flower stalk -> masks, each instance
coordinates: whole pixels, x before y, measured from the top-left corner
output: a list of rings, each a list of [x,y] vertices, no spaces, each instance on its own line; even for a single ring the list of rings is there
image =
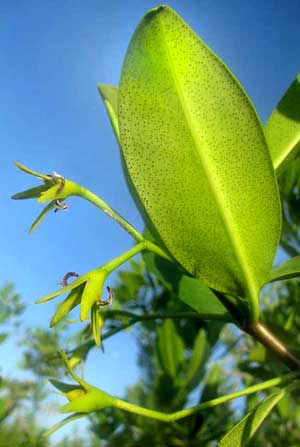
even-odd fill
[[[77,385],[66,384],[53,380],[51,381],[54,386],[63,392],[62,393],[70,402],[61,408],[61,412],[70,412],[75,410],[75,413],[54,426],[45,433],[47,436],[51,434],[63,425],[87,414],[108,407],[113,407],[142,416],[168,423],[172,423],[197,413],[226,403],[237,398],[259,392],[289,383],[292,389],[300,386],[299,380],[299,373],[290,373],[246,388],[202,403],[198,405],[178,411],[169,414],[135,405],[123,400],[111,396],[99,389],[91,386],[85,381],[77,376],[71,366],[66,354],[62,352],[61,356],[67,370]]]

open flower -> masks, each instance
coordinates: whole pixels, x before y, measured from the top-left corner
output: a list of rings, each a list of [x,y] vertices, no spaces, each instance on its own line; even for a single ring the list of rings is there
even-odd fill
[[[73,369],[72,369],[65,353],[61,352],[60,354],[67,370],[76,383],[74,384],[69,384],[58,381],[55,379],[50,379],[51,384],[58,389],[61,395],[65,396],[69,402],[59,409],[61,413],[72,413],[71,415],[48,430],[45,434],[46,437],[67,423],[84,416],[92,412],[105,408],[114,406],[114,402],[115,398],[107,393],[97,388],[90,385],[85,381],[76,375]]]
[[[12,196],[12,199],[20,200],[27,199],[36,199],[40,203],[44,203],[49,202],[31,226],[29,232],[32,233],[51,210],[57,211],[60,210],[65,210],[67,206],[63,201],[68,197],[77,193],[79,186],[73,182],[54,172],[53,174],[43,174],[32,170],[15,161],[15,165],[21,170],[26,173],[36,177],[42,181],[42,185],[36,186],[21,192],[17,193]]]
[[[103,266],[91,271],[81,276],[70,284],[69,284],[62,288],[43,297],[37,301],[38,304],[46,302],[53,299],[62,294],[69,292],[68,296],[65,299],[58,307],[50,322],[50,327],[52,327],[60,321],[73,309],[78,305],[80,305],[80,320],[82,321],[87,320],[91,311],[91,321],[93,334],[96,345],[100,346],[101,342],[100,337],[100,332],[102,321],[99,311],[99,306],[103,306],[105,304],[110,304],[112,299],[112,292],[109,287],[109,296],[108,300],[104,301],[101,300],[105,281],[110,272]]]

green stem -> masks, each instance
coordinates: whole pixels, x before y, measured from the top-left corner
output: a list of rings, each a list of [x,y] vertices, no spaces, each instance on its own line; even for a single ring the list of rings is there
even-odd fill
[[[60,356],[63,361],[66,368],[73,380],[81,385],[84,389],[88,389],[87,383],[77,375],[71,367],[69,363],[68,359],[65,352],[64,351],[60,351]]]
[[[256,324],[254,323],[258,322],[260,313],[259,307],[259,303],[257,295],[253,294],[251,295],[253,296],[249,297],[249,314],[251,323]]]
[[[74,195],[78,196],[85,199],[106,213],[110,217],[114,220],[121,226],[138,242],[143,242],[145,245],[144,249],[151,251],[171,262],[174,262],[172,258],[162,249],[158,246],[150,241],[146,240],[141,233],[136,230],[129,222],[120,215],[112,208],[102,199],[84,187],[83,187],[72,182],[74,186]]]
[[[144,241],[144,237],[125,219],[121,216],[103,200],[95,194],[84,187],[77,185],[76,191],[76,195],[85,199],[100,209],[120,225],[138,242]]]
[[[120,310],[108,310],[105,314],[103,314],[104,318],[112,318],[116,316],[131,318],[133,318],[135,322],[142,321],[154,320],[159,319],[181,319],[202,320],[211,320],[216,319],[220,321],[222,316],[217,315],[209,313],[185,312],[175,312],[157,313],[141,315],[126,311]],[[228,322],[228,318],[224,315],[224,321]]]
[[[99,269],[104,270],[110,273],[115,270],[119,267],[137,254],[146,249],[146,247],[145,242],[140,242],[134,246],[130,249],[103,265],[99,267]]]
[[[104,314],[104,318],[108,313],[109,316],[118,315],[126,317],[131,318],[131,321],[125,323],[119,326],[106,331],[101,337],[102,341],[103,341],[128,328],[141,321],[153,320],[158,319],[181,319],[185,318],[187,319],[204,320],[206,315],[206,319],[212,319],[212,316],[207,316],[210,314],[199,314],[195,312],[191,312],[171,313],[158,314],[140,315],[125,311],[117,310],[108,311]],[[93,340],[90,340],[85,343],[81,345],[77,348],[68,352],[68,354],[71,354],[78,349],[82,349],[86,351],[93,348],[95,344]],[[53,358],[51,356],[51,361]],[[217,319],[220,320],[220,318]]]
[[[165,422],[174,422],[181,419],[202,411],[212,408],[230,401],[237,398],[262,391],[269,388],[277,386],[294,379],[298,377],[299,373],[291,373],[282,377],[278,377],[264,382],[227,395],[216,398],[193,407],[181,410],[173,413],[167,414],[157,411],[138,406],[116,398],[114,400],[114,406],[125,411],[158,420]]]

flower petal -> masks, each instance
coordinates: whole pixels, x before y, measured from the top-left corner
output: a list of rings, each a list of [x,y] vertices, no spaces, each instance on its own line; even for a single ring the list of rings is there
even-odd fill
[[[50,436],[52,434],[59,429],[68,423],[85,416],[87,415],[83,413],[75,413],[67,417],[53,426],[45,432],[44,432],[43,436],[46,437]]]
[[[72,283],[54,292],[43,297],[36,301],[36,304],[40,304],[48,301],[53,299],[58,296],[67,292],[73,289],[74,289],[82,284],[87,281],[87,275],[82,275],[81,277],[76,280]]]
[[[50,378],[49,380],[52,385],[60,391],[64,393],[67,393],[75,389],[80,389],[82,388],[78,385],[66,383],[60,381],[53,378]]]
[[[103,289],[103,285],[106,278],[107,274],[100,270],[98,270],[96,274],[88,281],[83,292],[80,308],[80,320],[83,321],[88,318],[88,314],[92,306],[95,302],[101,298]]]
[[[95,302],[92,306],[91,311],[91,322],[93,335],[96,346],[100,347],[102,343],[101,342],[101,328],[103,325],[103,320],[100,314],[98,306]]]
[[[49,181],[49,175],[46,175],[32,170],[26,167],[18,162],[14,162],[15,165],[21,170],[26,173],[34,176],[46,181]]]
[[[81,285],[73,289],[70,293],[65,299],[58,307],[50,322],[50,327],[52,327],[60,321],[74,308],[79,304],[80,304],[81,299],[84,288],[84,284],[81,284]]]
[[[18,200],[29,199],[38,198],[42,192],[46,191],[49,187],[50,186],[48,182],[42,185],[35,187],[30,188],[24,191],[17,193],[12,196],[11,195],[11,199]]]
[[[59,189],[61,188],[61,184],[60,183],[56,183],[55,185],[47,189],[46,191],[42,192],[38,199],[39,204],[40,203],[44,203],[51,200],[56,200],[60,198],[64,198],[65,196],[64,192],[62,190],[59,194]]]
[[[42,211],[35,220],[31,226],[29,230],[29,234],[32,234],[37,228],[42,221],[47,215],[55,206],[55,204],[54,202],[50,202]]]

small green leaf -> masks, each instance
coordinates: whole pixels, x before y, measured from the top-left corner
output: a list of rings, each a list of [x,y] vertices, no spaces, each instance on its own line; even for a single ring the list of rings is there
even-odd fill
[[[85,285],[81,283],[81,285],[73,289],[70,293],[65,299],[58,307],[54,315],[51,320],[50,325],[50,327],[52,327],[60,321],[73,309],[80,303],[83,291]]]
[[[222,382],[223,375],[223,371],[218,363],[213,363],[210,368],[209,368],[204,381],[204,385],[203,390],[201,396],[201,402],[205,402],[215,398],[218,396],[218,388]]]
[[[184,359],[184,347],[183,342],[181,338],[178,334],[175,327],[174,322],[170,319],[166,319],[162,326],[158,330],[157,348],[161,366],[165,373],[174,379]]]
[[[149,11],[139,24],[131,40],[123,65],[120,84],[118,117],[121,146],[130,177],[153,224],[170,253],[185,270],[214,289],[224,293],[246,297],[250,302],[253,320],[258,319],[258,296],[260,287],[264,282],[271,269],[280,237],[281,213],[277,182],[262,127],[252,104],[239,83],[225,65],[170,7],[160,6]]]
[[[288,89],[272,113],[264,127],[264,131],[271,155],[274,167],[279,175],[283,171],[290,161],[298,153],[300,146],[300,76],[299,74],[295,80]]]
[[[103,100],[108,114],[114,131],[117,139],[119,142],[119,137],[118,114],[118,88],[114,86],[105,84],[99,84],[98,89]]]
[[[262,401],[241,419],[230,431],[226,433],[224,437],[220,440],[219,447],[242,447],[246,446],[252,437],[276,404],[285,396],[287,391],[289,388],[288,386],[280,391],[272,394],[266,398]]]
[[[195,382],[199,377],[199,372],[201,371],[204,361],[206,357],[207,350],[206,333],[204,329],[201,329],[198,334],[195,340],[193,348],[193,352],[188,369],[186,382],[189,387],[193,389]]]
[[[265,347],[259,344],[258,344],[254,346],[249,353],[247,360],[247,362],[265,363],[268,356],[268,352],[267,352]]]
[[[31,226],[29,230],[29,233],[32,234],[37,228],[42,221],[47,215],[55,206],[55,204],[54,202],[50,202],[42,211],[36,219]]]
[[[295,188],[299,188],[300,172],[300,156],[297,156],[292,163],[289,163],[288,168],[280,175],[279,179],[279,187],[281,194],[285,200],[289,200],[289,199]]]
[[[296,257],[290,259],[276,268],[271,271],[269,276],[266,282],[266,284],[272,282],[285,280],[298,277],[300,276],[300,257],[296,255]]]

